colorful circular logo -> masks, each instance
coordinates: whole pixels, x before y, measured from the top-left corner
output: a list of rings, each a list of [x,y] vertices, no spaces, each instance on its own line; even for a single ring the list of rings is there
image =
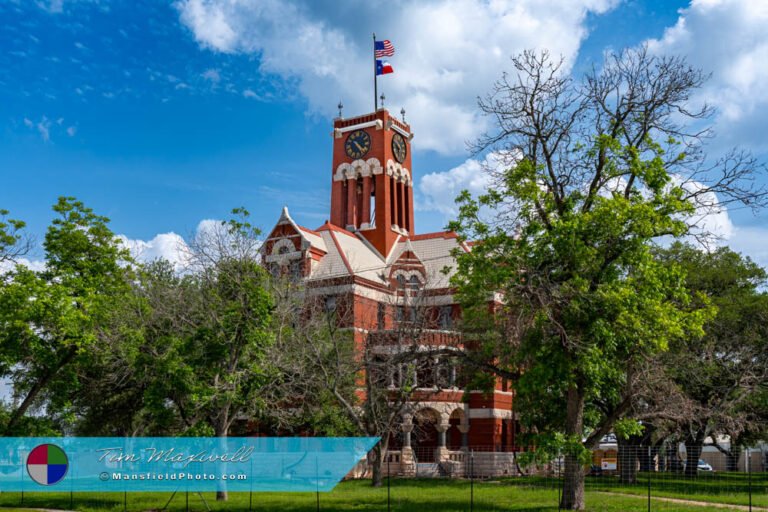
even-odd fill
[[[68,469],[68,459],[66,453],[58,446],[51,444],[41,444],[34,448],[29,454],[27,458],[27,471],[30,477],[38,484],[47,486],[56,484],[64,478]]]

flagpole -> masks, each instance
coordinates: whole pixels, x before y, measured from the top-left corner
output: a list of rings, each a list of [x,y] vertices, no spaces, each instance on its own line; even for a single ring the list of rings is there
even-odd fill
[[[374,32],[373,35],[373,57],[374,79],[374,113],[378,112],[377,111],[377,77],[376,54],[376,37]]]

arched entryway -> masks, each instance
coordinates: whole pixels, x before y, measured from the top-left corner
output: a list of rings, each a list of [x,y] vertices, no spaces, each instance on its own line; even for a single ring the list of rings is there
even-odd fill
[[[419,462],[435,462],[435,451],[438,445],[438,432],[436,427],[440,419],[439,413],[433,409],[429,408],[418,410],[413,418],[414,429],[412,435],[412,446],[415,458]]]
[[[465,414],[462,409],[456,408],[451,414],[449,418],[449,427],[446,433],[446,440],[448,449],[453,450],[460,450],[463,446],[462,432],[461,432],[459,427],[465,423]]]

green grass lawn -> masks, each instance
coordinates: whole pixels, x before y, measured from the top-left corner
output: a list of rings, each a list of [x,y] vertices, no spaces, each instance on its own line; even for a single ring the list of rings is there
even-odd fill
[[[558,495],[557,480],[520,478],[488,482],[474,482],[474,511],[556,511]],[[470,484],[467,480],[401,479],[391,481],[391,510],[401,512],[454,512],[470,510]],[[246,493],[232,493],[228,502],[216,502],[214,493],[203,493],[212,510],[309,512],[317,510],[317,495],[313,493],[253,493],[253,508],[249,508],[250,495]],[[714,478],[703,478],[693,482],[668,479],[652,483],[658,485],[660,491],[653,495],[722,503],[747,504],[747,497],[743,493],[742,480],[736,476],[727,481],[723,475],[716,475],[722,484],[729,480],[733,485],[720,492]],[[609,477],[588,479],[587,510],[598,512],[645,511],[647,505],[644,485],[623,486]],[[320,509],[324,511],[387,511],[387,487],[373,489],[368,481],[348,481],[340,484],[332,493],[320,493]],[[11,509],[15,507],[70,509],[70,495],[66,493],[27,493],[22,504],[20,493],[1,493],[0,507]],[[79,511],[123,510],[124,495],[120,493],[74,493],[72,508]],[[170,493],[129,493],[127,497],[127,510],[132,511],[158,510],[169,500]],[[658,501],[653,501],[653,509],[661,511],[706,511],[708,506],[686,506]],[[180,512],[186,510],[186,494],[178,493],[171,502],[167,510]],[[195,493],[189,493],[190,510],[205,510],[203,503]],[[768,505],[765,499],[765,475],[761,475],[759,481],[755,474],[754,482],[762,485],[761,501],[753,499],[755,505]],[[638,496],[616,496],[605,492],[635,494]]]
[[[651,495],[709,502],[748,505],[750,483],[747,475],[743,473],[716,473],[700,472],[696,478],[692,479],[677,474],[651,473]],[[587,483],[589,489],[621,492],[631,494],[647,495],[648,473],[640,473],[638,477],[638,485],[621,485],[616,478],[606,477],[588,478]],[[768,473],[757,473],[752,475],[751,482],[753,506],[768,507]]]

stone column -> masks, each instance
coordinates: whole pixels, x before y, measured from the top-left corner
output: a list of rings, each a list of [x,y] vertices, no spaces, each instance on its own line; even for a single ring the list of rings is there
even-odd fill
[[[403,448],[411,448],[411,435],[414,425],[412,424],[404,424],[400,426],[403,433]]]
[[[394,211],[390,212],[393,226],[399,226],[398,211],[399,198],[398,193],[398,184],[394,175],[390,177],[390,192],[393,199],[391,202],[391,207],[392,205]]]
[[[346,222],[347,226],[356,226],[355,216],[357,203],[356,193],[357,183],[355,177],[347,178],[347,217]]]
[[[438,434],[438,448],[447,448],[446,437],[446,433],[450,425],[442,424],[438,424],[436,427]]]
[[[405,178],[401,178],[398,181],[398,185],[399,203],[397,204],[399,219],[398,226],[404,230],[407,228],[405,220],[405,216],[406,190],[404,181],[401,181]]]
[[[401,474],[408,476],[414,476],[416,473],[413,451],[411,445],[411,433],[414,427],[411,418],[406,416],[406,417],[401,427],[403,434],[403,445],[401,449],[400,470]]]
[[[449,451],[447,447],[446,440],[446,432],[450,427],[450,423],[441,422],[436,425],[436,429],[438,433],[438,445],[436,449],[435,458],[436,462],[443,462],[449,459]]]
[[[468,450],[468,438],[469,424],[459,424],[458,429],[461,434],[461,450]]]
[[[370,219],[371,215],[370,208],[371,184],[372,176],[363,176],[362,191],[362,210],[360,224],[361,230],[370,227]]]

